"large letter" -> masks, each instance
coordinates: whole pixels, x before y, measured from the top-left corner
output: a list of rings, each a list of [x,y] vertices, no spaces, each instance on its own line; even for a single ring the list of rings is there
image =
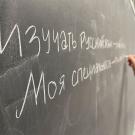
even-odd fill
[[[46,37],[45,39],[45,35],[44,30],[42,27],[42,33],[43,41],[46,41],[44,42],[48,41],[48,49],[46,53],[49,54],[50,52],[51,47],[49,46],[51,45],[50,41],[51,43],[50,38],[50,31],[48,30]]]
[[[32,28],[34,32],[33,33],[31,37],[29,42],[30,44],[36,40],[38,41],[38,47],[39,45],[38,49],[39,47],[38,51],[37,56],[39,56],[41,49],[41,45],[40,38],[37,36],[36,35],[37,30],[36,32],[36,26],[32,25],[26,30],[25,34],[26,36],[28,32],[29,32]]]
[[[63,89],[64,91],[65,89],[65,74],[63,74],[60,78],[59,84],[60,82],[61,85],[61,89],[60,87],[59,95],[61,95]]]
[[[74,70],[72,73],[72,86],[75,87],[79,82],[77,72]],[[76,82],[74,84],[74,77],[76,73]]]
[[[30,89],[30,85],[32,82],[34,92],[35,100],[36,105],[37,105],[37,101],[39,93],[41,86],[41,81],[43,83],[43,87],[44,97],[44,102],[46,105],[46,100],[45,85],[44,76],[44,72],[42,72],[40,78],[37,90],[36,92],[36,88],[34,79],[32,71],[31,71],[28,83],[25,95],[21,109],[20,113],[19,114],[18,116],[18,109],[16,109],[16,118],[20,118],[23,112],[25,104],[26,104],[27,96],[28,98],[28,93]]]
[[[85,32],[83,32],[80,34],[81,46],[81,50],[83,46],[84,41],[85,43],[86,37]]]
[[[48,88],[48,95],[51,100],[54,99],[57,91],[57,85],[55,81],[51,81],[50,83],[49,81]],[[50,91],[50,85],[54,85],[55,89],[53,96],[51,96]]]
[[[19,43],[19,49],[20,57],[22,57],[22,53],[21,42],[20,30],[18,25],[16,23],[10,34],[3,48],[2,49],[1,36],[1,27],[0,30],[0,54],[2,54],[3,53],[11,38],[15,31],[16,30],[17,30]]]
[[[60,35],[61,40],[63,36],[63,39],[61,45],[62,50],[66,50],[68,47],[67,42],[66,35],[65,31],[62,31]]]
[[[57,43],[57,49],[59,54],[60,49],[59,45],[60,47],[60,45],[59,41],[60,43],[59,39],[59,35],[58,31],[55,37],[54,33],[54,29],[53,32],[53,42],[56,43]]]
[[[23,101],[22,107],[18,116],[18,109],[16,109],[16,118],[20,118],[23,112],[27,97],[28,95],[30,84],[32,79],[33,87],[35,87],[35,84],[34,83],[33,73],[32,72],[30,73],[29,81],[28,81],[28,85],[27,85],[26,93],[25,93],[24,101]],[[35,88],[34,89],[35,89]]]

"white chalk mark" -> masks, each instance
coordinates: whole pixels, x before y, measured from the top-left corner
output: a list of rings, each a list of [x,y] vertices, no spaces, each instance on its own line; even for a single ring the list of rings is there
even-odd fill
[[[43,87],[44,97],[44,102],[46,105],[46,98],[45,87],[44,74],[42,71],[40,78],[39,84],[38,85],[37,92],[36,89],[35,83],[34,79],[32,71],[31,70],[28,82],[26,91],[22,106],[20,112],[18,116],[18,109],[16,109],[16,118],[20,118],[23,112],[26,102],[28,95],[29,90],[30,92],[30,84],[32,83],[33,88],[34,92],[35,99],[35,103],[37,106],[37,101],[40,89],[41,89],[41,81],[43,83]]]
[[[63,89],[64,91],[65,89],[65,74],[64,74],[60,77],[60,81],[59,82],[61,86],[59,93],[60,96],[61,94]]]
[[[65,31],[62,31],[60,35],[60,37],[62,40],[61,46],[62,50],[66,50],[68,47],[66,35]]]
[[[31,81],[31,79],[34,80],[32,72],[31,71],[30,75],[27,87],[24,99],[21,109],[19,115],[18,114],[18,109],[16,107],[16,118],[20,118],[23,112],[26,101],[28,94]],[[33,83],[34,86],[34,81],[32,81]]]
[[[29,41],[29,44],[33,43],[36,39],[38,42],[38,51],[37,56],[41,55],[40,54],[41,49],[41,45],[40,38],[37,36],[36,35],[37,29],[36,31],[36,26],[32,25],[28,27],[25,33],[26,36],[30,30],[33,30],[33,33]]]
[[[79,83],[78,76],[76,71],[75,69],[72,73],[72,86],[74,87]],[[76,76],[76,81],[75,78],[75,74]]]
[[[43,41],[44,41],[48,43],[47,44],[48,48],[46,53],[49,54],[50,53],[51,45],[50,35],[50,31],[49,29],[45,38],[45,35],[43,27],[42,30],[42,35]],[[47,41],[48,41],[49,42],[47,42]]]
[[[15,24],[6,42],[3,48],[2,47],[1,34],[1,25],[0,28],[0,54],[3,54],[4,51],[11,39],[15,31],[17,31],[19,43],[19,49],[20,57],[22,57],[22,49],[21,38],[20,29],[18,25],[19,24]]]
[[[60,33],[56,32],[56,37],[55,35],[54,28],[53,31],[53,42],[56,43],[57,43],[57,50],[59,54],[60,48],[60,43],[59,38],[59,34]]]
[[[57,91],[57,85],[55,81],[51,81],[50,83],[49,81],[48,88],[48,95],[51,100],[54,99]],[[53,87],[54,85],[55,91],[54,89],[54,93],[52,97],[51,94],[50,95],[51,92],[49,91],[53,89],[50,89],[51,84]]]

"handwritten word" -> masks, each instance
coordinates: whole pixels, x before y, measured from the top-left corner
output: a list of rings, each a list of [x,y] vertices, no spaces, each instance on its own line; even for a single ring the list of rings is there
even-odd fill
[[[51,49],[51,40],[53,44],[56,43],[58,54],[60,51],[60,50],[64,51],[68,50],[66,51],[71,52],[71,50],[73,50],[77,48],[77,42],[74,38],[74,36],[72,32],[70,32],[66,33],[63,29],[61,32],[55,32],[55,30],[52,31],[52,37],[51,34],[50,30],[48,30],[46,36],[45,35],[44,28],[42,28],[42,35],[43,41],[47,42],[47,46],[48,48],[46,52],[48,54],[50,53]]]
[[[82,32],[80,35],[80,42],[81,48],[83,48],[87,50],[91,49],[95,50],[96,49],[102,49],[115,47],[116,48],[125,48],[125,45],[122,43],[117,42],[119,43],[115,42],[117,43],[115,43],[107,39],[106,39],[104,35],[101,36],[101,38],[97,37],[95,37],[87,36],[85,32]]]
[[[90,81],[92,76],[108,69],[111,68],[111,61],[109,60],[107,60],[102,63],[97,63],[93,65],[88,65],[90,66],[86,67],[85,66],[73,71],[72,74],[72,85],[73,87],[77,86],[80,82],[84,82],[83,81],[88,79],[89,77]]]
[[[45,77],[44,72],[42,72],[40,78],[39,83],[37,88],[36,89],[34,78],[32,71],[31,70],[28,82],[26,91],[22,106],[20,111],[20,113],[18,109],[16,109],[16,118],[20,118],[24,110],[24,106],[25,107],[29,92],[30,92],[30,86],[32,83],[35,100],[35,103],[37,107],[38,101],[37,102],[40,90],[43,90],[44,100],[44,104],[48,103],[47,102],[47,95],[51,101],[52,100],[53,100],[58,92],[59,95],[61,95],[63,90],[65,90],[65,74],[61,75],[59,79],[59,82],[54,81],[50,81],[47,85],[45,82]],[[60,89],[58,91],[58,87],[59,85]]]

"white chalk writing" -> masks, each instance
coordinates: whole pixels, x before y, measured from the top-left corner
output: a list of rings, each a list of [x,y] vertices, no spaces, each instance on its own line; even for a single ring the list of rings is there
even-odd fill
[[[34,78],[32,71],[31,70],[28,82],[26,91],[22,106],[20,111],[20,113],[18,109],[16,109],[16,118],[20,118],[23,112],[24,108],[25,107],[28,96],[28,94],[30,90],[30,84],[32,83],[34,93],[35,101],[36,106],[38,103],[38,98],[40,90],[43,90],[44,96],[44,104],[48,103],[47,102],[46,98],[47,98],[47,93],[48,94],[49,99],[52,100],[55,98],[57,90],[58,90],[57,87],[57,85],[61,86],[60,90],[59,91],[59,95],[61,95],[63,90],[65,90],[65,77],[64,73],[59,79],[59,81],[57,84],[56,81],[51,81],[47,84],[45,84],[45,76],[43,71],[42,71],[39,82],[37,89],[36,88]],[[52,90],[53,90],[54,90],[53,96],[52,94],[51,96]],[[46,94],[46,89],[47,91],[47,92]],[[41,84],[42,82],[42,86]],[[53,85],[53,88],[52,87]]]
[[[37,42],[38,49],[36,55],[39,56],[41,52],[41,48],[43,45],[43,40],[46,47],[47,45],[47,50],[42,51],[46,53],[46,54],[50,54],[52,49],[54,48],[53,44],[56,44],[55,49],[56,49],[58,53],[63,52],[69,52],[76,50],[77,48],[81,50],[89,51],[99,49],[108,49],[110,48],[121,49],[125,48],[125,44],[119,41],[118,42],[114,42],[106,38],[105,39],[105,35],[101,35],[101,37],[96,37],[88,36],[85,31],[79,33],[79,40],[76,40],[74,35],[73,32],[65,32],[64,30],[58,31],[60,32],[53,30],[55,29],[51,30],[47,29],[47,33],[46,31],[45,33],[46,29],[42,27],[41,30],[41,37],[40,37],[38,32],[37,31],[37,27],[33,25],[31,25],[26,29],[25,33],[25,37],[23,38],[29,39],[28,43],[31,44],[33,44]],[[2,48],[1,31],[0,32],[0,54],[2,55],[16,30],[18,38],[19,52],[21,58],[23,56],[22,49],[22,43],[20,31],[18,24],[15,24],[4,46]],[[32,34],[30,38],[27,36],[29,36],[31,32],[32,32]]]

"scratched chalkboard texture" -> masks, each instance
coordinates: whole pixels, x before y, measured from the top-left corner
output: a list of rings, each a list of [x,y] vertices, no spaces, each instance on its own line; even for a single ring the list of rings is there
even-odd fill
[[[135,34],[133,12],[131,8],[130,1],[126,0],[40,0],[0,0],[0,135],[128,135],[129,128],[128,123],[128,111],[127,103],[129,99],[127,97],[127,69],[126,58],[129,47],[132,51],[132,44],[135,40],[134,36]]]

